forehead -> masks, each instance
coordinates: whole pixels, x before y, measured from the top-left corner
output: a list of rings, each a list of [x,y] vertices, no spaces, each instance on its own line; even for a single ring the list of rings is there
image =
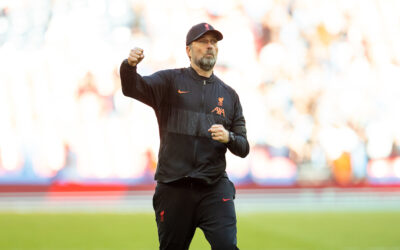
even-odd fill
[[[213,32],[208,32],[206,33],[197,39],[198,40],[204,38],[209,39],[213,39],[217,40],[217,35]]]

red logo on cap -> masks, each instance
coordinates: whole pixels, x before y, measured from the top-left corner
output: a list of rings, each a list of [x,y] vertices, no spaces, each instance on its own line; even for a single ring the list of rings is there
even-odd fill
[[[207,30],[209,30],[210,29],[208,24],[205,24],[206,31]]]

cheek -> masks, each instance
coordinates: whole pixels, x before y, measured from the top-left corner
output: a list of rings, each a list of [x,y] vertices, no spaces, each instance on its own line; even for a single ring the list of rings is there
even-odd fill
[[[190,55],[192,59],[196,59],[197,58],[197,54],[198,54],[195,50],[191,50]]]
[[[200,49],[199,49],[195,51],[193,56],[196,58],[201,58],[203,54],[205,54],[205,52],[204,52]]]

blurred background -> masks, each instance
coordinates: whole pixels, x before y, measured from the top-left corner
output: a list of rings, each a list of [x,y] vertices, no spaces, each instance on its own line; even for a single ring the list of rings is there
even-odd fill
[[[227,173],[237,188],[236,208],[238,215],[239,246],[243,249],[346,249],[399,249],[400,213],[400,60],[400,1],[392,0],[144,0],[0,0],[0,248],[10,250],[52,250],[157,249],[157,236],[151,201],[155,183],[153,179],[156,167],[159,142],[157,122],[153,110],[141,103],[122,95],[118,68],[134,46],[144,48],[145,58],[138,68],[139,74],[146,75],[162,69],[188,67],[189,61],[185,52],[186,33],[195,23],[208,22],[223,33],[215,74],[235,89],[240,96],[247,124],[250,154],[244,159],[227,154]],[[195,237],[190,249],[206,249],[210,246],[204,238]]]
[[[288,0],[259,2],[255,0],[216,1],[96,0],[22,0],[14,1],[0,0],[0,185],[21,185],[28,184],[53,185],[57,183],[143,185],[152,184],[159,144],[157,123],[152,109],[122,95],[119,76],[119,66],[132,47],[138,46],[144,49],[146,58],[137,71],[146,75],[165,68],[189,67],[189,61],[185,52],[185,36],[191,26],[204,21],[209,22],[225,35],[219,45],[220,52],[215,73],[239,93],[247,122],[249,141],[251,145],[250,155],[244,160],[227,154],[229,176],[237,185],[280,186],[313,186],[400,185],[400,116],[396,115],[400,106],[400,30],[400,1],[346,0],[334,1]]]
[[[143,76],[165,68],[189,67],[189,61],[185,52],[185,36],[191,26],[200,22],[209,22],[225,35],[219,46],[220,51],[215,73],[239,93],[247,123],[249,140],[251,147],[250,155],[244,159],[227,155],[229,176],[238,185],[273,187],[278,186],[359,186],[400,185],[400,116],[396,115],[400,106],[400,16],[400,2],[395,0],[375,1],[347,0],[331,1],[295,0],[263,1],[249,0],[198,1],[116,0],[22,0],[14,1],[0,0],[0,185],[55,185],[62,184],[153,185],[153,176],[156,166],[159,143],[157,122],[151,108],[122,95],[118,67],[134,46],[143,47],[146,57],[138,70]]]

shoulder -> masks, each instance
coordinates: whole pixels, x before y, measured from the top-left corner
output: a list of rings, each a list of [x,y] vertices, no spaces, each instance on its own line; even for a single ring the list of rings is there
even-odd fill
[[[156,72],[155,74],[163,75],[169,77],[169,78],[173,78],[184,73],[185,72],[185,68],[177,68],[173,69],[167,69],[161,70]]]
[[[168,82],[173,81],[176,77],[176,76],[180,74],[180,73],[179,69],[162,69],[164,70],[159,70],[144,78],[164,79]]]

